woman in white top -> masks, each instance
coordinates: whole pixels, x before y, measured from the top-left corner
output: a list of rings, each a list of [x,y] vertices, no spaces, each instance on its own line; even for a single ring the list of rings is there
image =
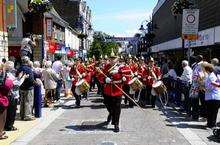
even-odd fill
[[[45,91],[45,107],[50,107],[52,105],[52,101],[55,96],[55,90],[57,86],[57,80],[59,80],[59,77],[57,73],[51,68],[52,64],[52,62],[51,61],[47,61],[45,65],[45,71],[44,69],[42,74],[44,83]]]
[[[169,67],[168,73],[163,76],[165,78],[171,78],[175,80],[177,79],[177,75],[172,62],[170,60],[168,63],[168,69]]]
[[[203,66],[208,75],[206,76],[205,81],[205,98],[207,106],[207,126],[210,128],[215,127],[216,123],[217,116],[219,107],[220,107],[220,80],[219,76],[217,76],[214,72],[214,67],[213,65],[208,63],[204,63]]]

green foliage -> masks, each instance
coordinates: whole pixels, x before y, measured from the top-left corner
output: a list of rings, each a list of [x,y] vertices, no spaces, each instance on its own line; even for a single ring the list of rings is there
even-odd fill
[[[102,32],[96,32],[93,37],[94,37],[94,40],[89,51],[88,55],[90,58],[94,56],[97,58],[95,59],[100,59],[101,54],[104,58],[105,55],[110,55],[112,51],[113,50],[116,55],[118,53],[118,49],[119,47],[118,43],[117,43],[113,41],[111,41],[110,36]]]
[[[182,14],[183,13],[183,9],[189,9],[191,5],[192,7],[193,3],[192,3],[188,0],[176,0],[173,4],[171,8],[172,14],[175,15]]]

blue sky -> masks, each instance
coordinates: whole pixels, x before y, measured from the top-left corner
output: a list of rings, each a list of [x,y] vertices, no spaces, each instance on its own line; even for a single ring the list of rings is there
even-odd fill
[[[157,2],[157,0],[86,0],[92,11],[93,17],[93,23],[94,29],[99,31],[103,31],[111,35],[120,36],[133,36],[137,31],[138,33],[138,28],[140,27],[142,20],[149,19],[150,15],[151,17],[152,11]]]

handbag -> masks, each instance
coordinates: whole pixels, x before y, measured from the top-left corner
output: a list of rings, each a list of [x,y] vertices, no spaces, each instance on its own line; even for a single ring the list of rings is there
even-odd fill
[[[199,92],[195,87],[191,87],[190,90],[190,92],[189,97],[192,98],[198,98],[199,94]]]

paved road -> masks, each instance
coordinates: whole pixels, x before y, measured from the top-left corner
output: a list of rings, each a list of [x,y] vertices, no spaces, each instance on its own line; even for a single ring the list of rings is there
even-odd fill
[[[107,114],[106,110],[104,106],[101,102],[100,98],[95,97],[91,97],[88,101],[83,101],[83,108],[78,109],[74,109],[70,106],[75,102],[71,100],[68,105],[64,106],[65,112],[59,117],[48,127],[36,137],[28,144],[33,145],[59,145],[63,144],[68,145],[100,145],[105,142],[113,142],[119,145],[161,145],[159,144],[168,145],[174,145],[179,144],[184,145],[188,145],[189,143],[178,131],[175,127],[170,127],[166,125],[170,123],[165,120],[163,113],[157,110],[147,109],[144,110],[145,114],[139,109],[135,107],[134,109],[127,108],[123,108],[121,116],[121,133],[114,133],[112,130],[114,126],[103,127],[102,122],[106,121]]]
[[[123,108],[121,116],[121,131],[117,133],[112,132],[113,126],[110,125],[106,127],[102,124],[106,120],[107,114],[105,107],[102,103],[101,97],[91,96],[88,101],[83,101],[82,105],[83,107],[79,109],[74,109],[74,100],[70,100],[62,106],[62,111],[61,115],[56,118],[49,126],[40,127],[39,133],[35,133],[37,129],[34,129],[28,133],[29,135],[24,136],[22,140],[29,140],[28,144],[33,145],[110,145],[114,143],[117,145],[191,145],[205,145],[207,144],[214,145],[218,143],[208,141],[207,136],[202,135],[201,129],[196,130],[189,129],[189,125],[194,125],[190,122],[186,120],[180,115],[171,108],[168,108],[165,113],[163,110],[146,108],[142,111],[136,107],[132,109],[124,107]],[[13,144],[14,145],[19,145],[19,140]],[[205,135],[208,135],[208,131],[204,131]],[[20,142],[20,144],[24,145],[24,142]],[[199,132],[200,134],[196,133]]]

